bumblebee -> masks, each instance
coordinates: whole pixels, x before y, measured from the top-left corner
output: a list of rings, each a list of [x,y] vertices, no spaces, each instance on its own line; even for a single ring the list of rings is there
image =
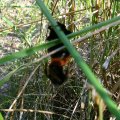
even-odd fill
[[[65,70],[64,67],[68,62],[70,58],[70,54],[68,50],[65,48],[56,53],[52,55],[51,56],[51,60],[49,64],[47,63],[45,66],[45,73],[47,76],[51,81],[54,85],[59,85],[63,84],[67,79],[68,77],[68,70]],[[51,26],[48,27],[48,28],[50,31],[49,35],[46,39],[46,41],[51,41],[58,38],[57,34],[55,32]],[[65,25],[60,23],[61,22],[57,22],[62,31],[67,35],[71,33],[70,31],[66,29]],[[56,49],[63,46],[63,43],[60,43],[56,45],[47,49],[48,53],[51,52]]]

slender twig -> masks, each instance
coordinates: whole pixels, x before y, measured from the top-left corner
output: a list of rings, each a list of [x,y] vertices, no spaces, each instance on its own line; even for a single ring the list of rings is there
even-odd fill
[[[0,111],[9,112],[17,111],[20,112],[35,112],[40,113],[53,115],[53,114],[57,115],[62,116],[65,118],[70,118],[67,116],[62,114],[58,114],[54,112],[41,110],[37,110],[27,109],[0,109]]]

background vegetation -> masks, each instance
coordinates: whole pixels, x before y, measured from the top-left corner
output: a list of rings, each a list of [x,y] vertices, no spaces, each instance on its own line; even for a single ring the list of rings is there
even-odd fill
[[[105,105],[100,97],[95,91],[87,82],[87,80],[83,73],[77,66],[72,58],[68,65],[69,69],[69,77],[68,81],[61,86],[53,86],[44,73],[44,67],[46,60],[50,61],[49,60],[49,54],[48,56],[45,48],[49,47],[49,45],[44,44],[46,37],[49,33],[47,29],[48,21],[41,12],[36,4],[35,0],[30,0],[26,1],[20,0],[19,2],[14,0],[10,1],[5,0],[3,1],[1,0],[0,3],[0,48],[0,57],[2,58],[5,56],[10,55],[4,59],[1,59],[0,72],[0,104],[1,114],[0,116],[2,120],[2,116],[7,119],[14,120],[22,120],[26,119],[30,120],[34,119],[35,120],[59,120],[64,120],[68,119],[75,120],[95,120],[93,119],[105,120],[114,119],[114,118]],[[119,107],[120,103],[120,80],[119,82],[120,74],[120,51],[119,53],[120,41],[119,39],[120,35],[120,30],[119,26],[120,20],[117,22],[105,27],[101,30],[100,28],[96,29],[97,33],[91,30],[89,34],[92,33],[89,37],[84,36],[87,34],[81,34],[80,36],[74,37],[74,39],[83,38],[83,41],[75,45],[76,48],[93,71],[100,79],[103,86],[107,89],[108,93],[116,102]],[[97,1],[89,0],[82,0],[78,1],[70,0],[44,0],[45,4],[49,9],[54,18],[58,21],[65,24],[68,29],[74,32],[78,31],[86,27],[94,25],[115,17],[120,15],[120,4],[119,0],[95,0]],[[10,54],[18,51],[22,51],[12,55]],[[48,59],[42,59],[47,57]],[[20,59],[13,59],[18,58]]]

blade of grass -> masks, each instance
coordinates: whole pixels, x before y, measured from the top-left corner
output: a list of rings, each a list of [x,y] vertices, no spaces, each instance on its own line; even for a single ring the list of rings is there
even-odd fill
[[[1,19],[5,21],[3,22],[6,22],[10,27],[14,27],[14,25],[10,20],[3,16],[0,18],[3,18]]]
[[[0,120],[4,120],[2,114],[0,112]]]
[[[7,74],[3,79],[0,79],[0,87],[4,84],[9,81],[10,78],[18,69],[19,68],[15,69]]]
[[[56,41],[57,42],[54,41],[52,42],[51,42],[44,44],[33,47],[26,49],[24,49],[18,52],[13,53],[4,57],[0,59],[0,64],[2,64],[15,59],[21,58],[34,54],[40,50],[43,50],[53,46],[58,42]]]

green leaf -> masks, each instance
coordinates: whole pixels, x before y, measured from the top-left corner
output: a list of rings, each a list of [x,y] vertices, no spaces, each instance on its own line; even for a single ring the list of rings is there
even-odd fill
[[[0,87],[10,80],[10,78],[18,69],[19,68],[15,69],[9,73],[2,79],[0,81]],[[0,120],[1,120],[1,119],[0,118]]]
[[[10,20],[3,16],[2,15],[2,19],[11,27],[14,27],[14,25]]]
[[[51,41],[51,42],[44,44],[29,48],[28,49],[24,49],[18,52],[13,53],[4,57],[0,59],[0,64],[2,64],[15,59],[21,58],[32,55],[33,54],[34,54],[40,50],[43,50],[55,45],[56,43],[57,45],[58,41]]]
[[[4,120],[2,114],[0,112],[0,120]]]

